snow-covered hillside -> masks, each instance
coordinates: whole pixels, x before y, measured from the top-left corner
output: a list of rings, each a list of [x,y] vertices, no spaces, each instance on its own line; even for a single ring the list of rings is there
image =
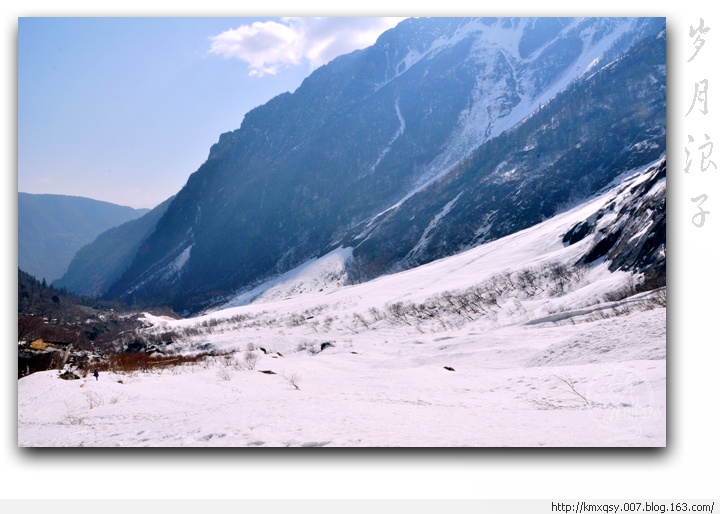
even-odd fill
[[[216,353],[205,360],[141,372],[102,372],[99,379],[61,380],[51,371],[29,375],[18,382],[18,445],[23,446],[665,446],[665,288],[635,292],[631,273],[608,270],[608,263],[599,259],[587,266],[576,266],[601,237],[592,233],[570,245],[562,239],[576,225],[602,209],[601,229],[627,213],[623,210],[637,187],[652,179],[656,165],[630,175],[591,200],[521,232],[417,268],[357,285],[343,285],[342,264],[349,252],[341,251],[312,262],[235,301],[235,306],[190,319],[173,320],[147,315],[146,336],[165,341],[164,354]],[[665,179],[656,176],[652,194],[664,195]]]

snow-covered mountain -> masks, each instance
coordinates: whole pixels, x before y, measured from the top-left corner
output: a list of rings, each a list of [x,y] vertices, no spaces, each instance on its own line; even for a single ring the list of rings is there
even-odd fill
[[[18,444],[22,446],[665,446],[665,290],[648,271],[664,267],[664,244],[655,244],[665,230],[665,162],[663,158],[617,177],[589,199],[529,228],[425,265],[358,284],[343,286],[341,274],[352,254],[344,248],[307,263],[234,300],[235,305],[182,321],[146,315],[145,337],[156,345],[152,351],[164,356],[163,366],[146,365],[145,372],[101,372],[99,379],[58,380],[58,371],[32,374],[18,382]],[[180,363],[180,357],[210,351],[214,356],[194,362]]]
[[[194,173],[137,250],[126,272],[109,287],[108,297],[170,305],[185,313],[197,312],[252,289],[291,270],[334,251],[353,251],[340,275],[355,283],[429,262],[531,226],[595,192],[616,175],[658,158],[665,151],[665,21],[661,18],[433,18],[406,20],[380,37],[374,46],[340,57],[312,73],[294,93],[283,94],[247,114],[240,129],[221,136],[205,163]]]
[[[342,240],[342,245],[354,247],[354,266],[360,276],[374,276],[391,270],[406,269],[512,233],[538,223],[599,190],[609,180],[662,155],[665,146],[665,39],[662,33],[644,40],[617,59],[586,78],[576,81],[516,126],[484,144],[449,172],[349,232]]]

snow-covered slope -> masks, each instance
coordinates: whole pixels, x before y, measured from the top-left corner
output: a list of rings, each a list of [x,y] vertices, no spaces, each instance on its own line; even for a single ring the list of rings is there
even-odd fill
[[[346,248],[339,248],[318,259],[312,259],[304,264],[279,276],[278,278],[267,281],[258,286],[236,296],[216,310],[221,310],[251,303],[263,303],[285,299],[312,292],[322,292],[328,289],[348,284],[347,263],[352,257],[352,249]]]
[[[611,271],[601,258],[586,266],[577,265],[595,245],[598,234],[591,232],[571,244],[562,240],[572,228],[601,210],[604,227],[624,216],[635,192],[654,181],[647,194],[664,196],[664,180],[658,163],[634,174],[590,200],[529,229],[421,267],[349,287],[336,283],[344,252],[317,259],[259,289],[254,302],[179,321],[147,315],[147,336],[162,334],[165,354],[215,350],[216,356],[200,362],[127,374],[101,373],[100,380],[59,381],[56,372],[36,373],[18,381],[18,445],[23,446],[665,446],[665,323],[664,288],[635,294],[630,271]]]

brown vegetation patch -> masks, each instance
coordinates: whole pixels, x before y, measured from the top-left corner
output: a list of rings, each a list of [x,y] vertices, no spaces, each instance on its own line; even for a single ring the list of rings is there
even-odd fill
[[[104,361],[92,364],[97,371],[107,371],[124,373],[138,371],[144,372],[158,370],[190,363],[200,362],[212,355],[206,352],[193,355],[149,355],[143,352],[138,353],[129,353],[116,354]]]

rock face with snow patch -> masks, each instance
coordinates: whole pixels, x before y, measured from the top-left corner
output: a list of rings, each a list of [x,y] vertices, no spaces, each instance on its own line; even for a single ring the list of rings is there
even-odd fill
[[[381,36],[374,46],[338,58],[312,73],[294,93],[283,94],[247,114],[239,130],[222,135],[205,162],[189,179],[136,255],[129,269],[110,289],[108,297],[174,305],[176,309],[193,312],[227,294],[279,274],[341,246],[355,248],[353,277],[365,278],[425,262],[539,222],[576,195],[591,193],[624,167],[656,159],[664,150],[665,61],[664,18],[590,18],[584,19],[444,18],[407,20]]]
[[[610,263],[609,267],[611,271],[620,270],[648,274],[659,281],[658,285],[664,285],[666,272],[665,250],[666,246],[666,158],[649,171],[651,178],[638,185],[620,193],[623,199],[612,202],[584,221],[575,226],[564,238],[564,242],[571,244],[585,237],[594,237],[593,246],[579,263],[588,264],[601,258],[607,259]]]

